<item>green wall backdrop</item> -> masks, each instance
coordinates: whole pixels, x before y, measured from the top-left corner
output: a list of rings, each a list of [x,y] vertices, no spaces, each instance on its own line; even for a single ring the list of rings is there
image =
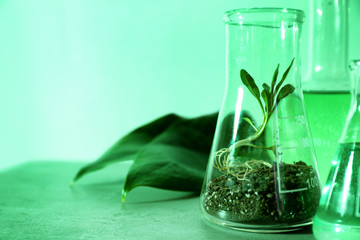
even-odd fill
[[[274,1],[236,0],[215,1],[195,0],[151,0],[0,0],[0,124],[1,128],[0,141],[0,169],[29,160],[75,160],[92,161],[100,155],[121,136],[136,127],[162,115],[173,112],[190,117],[217,111],[220,107],[224,86],[224,26],[222,21],[223,11],[245,7],[288,7],[304,9],[308,16],[309,2],[301,0],[293,1],[278,0]],[[351,0],[352,8],[350,14],[350,58],[360,57],[359,35],[360,1]],[[302,53],[304,71],[306,71],[308,36],[308,22],[304,26]]]

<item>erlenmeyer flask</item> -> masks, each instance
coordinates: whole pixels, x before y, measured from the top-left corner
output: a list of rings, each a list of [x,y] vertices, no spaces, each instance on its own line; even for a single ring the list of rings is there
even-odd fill
[[[300,68],[299,43],[304,14],[301,10],[289,9],[260,8],[233,10],[225,13],[226,33],[226,89],[219,117],[200,200],[202,211],[206,218],[215,223],[240,230],[265,232],[288,231],[310,224],[318,206],[320,191],[317,167],[304,109],[300,80]]]
[[[313,231],[316,239],[320,240],[324,239],[329,240],[356,239],[360,239],[360,60],[356,60],[351,62],[352,77],[351,106],[342,136],[338,145],[338,149],[335,157],[332,163],[331,169],[325,186],[323,190],[318,211],[314,220]]]
[[[348,111],[350,99],[350,79],[348,69],[348,0],[312,0],[310,5],[311,11],[310,20],[311,36],[309,49],[310,55],[309,59],[305,63],[307,71],[304,77],[302,87],[304,95],[304,100],[310,129],[312,134],[315,151],[319,166],[319,172],[324,184],[330,167],[328,160],[334,156],[337,148],[337,141],[341,137],[341,133]],[[337,117],[333,118],[333,109],[336,109]]]

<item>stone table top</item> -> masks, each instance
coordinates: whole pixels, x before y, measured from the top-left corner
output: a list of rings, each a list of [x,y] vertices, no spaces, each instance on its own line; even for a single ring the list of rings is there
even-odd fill
[[[202,217],[199,208],[199,197],[191,193],[168,191],[145,187],[139,187],[130,192],[124,205],[121,201],[121,194],[124,178],[131,162],[120,163],[83,177],[71,188],[69,184],[77,171],[85,163],[73,162],[64,162],[44,161],[40,162],[30,162],[0,171],[0,239],[9,240],[25,239],[29,240],[54,239],[97,239],[107,240],[124,239],[128,240],[137,239],[199,239],[231,239],[254,240],[260,239],[275,240],[314,240],[310,227],[294,232],[278,234],[262,234],[237,231],[216,226]]]

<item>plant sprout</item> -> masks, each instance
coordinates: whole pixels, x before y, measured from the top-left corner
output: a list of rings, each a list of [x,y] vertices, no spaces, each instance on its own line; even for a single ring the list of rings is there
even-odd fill
[[[256,145],[252,143],[263,134],[267,124],[279,103],[283,99],[295,91],[295,87],[289,84],[282,86],[293,64],[295,58],[293,58],[290,64],[282,76],[281,80],[277,84],[277,79],[278,77],[280,64],[278,64],[273,75],[271,86],[265,83],[262,84],[263,89],[260,95],[260,91],[253,78],[246,70],[242,69],[240,71],[240,77],[242,82],[259,103],[262,113],[263,118],[260,126],[257,128],[250,118],[243,118],[243,120],[247,122],[255,129],[255,133],[251,136],[247,138],[239,140],[227,148],[223,148],[214,153],[214,166],[221,171],[235,176],[241,180],[246,180],[246,174],[254,168],[250,165],[252,164],[258,165],[259,163],[267,167],[272,167],[272,165],[262,160],[253,160],[243,163],[239,162],[235,163],[231,163],[230,158],[235,149],[245,146],[261,149],[267,149],[272,151],[276,155],[274,146],[266,147]]]

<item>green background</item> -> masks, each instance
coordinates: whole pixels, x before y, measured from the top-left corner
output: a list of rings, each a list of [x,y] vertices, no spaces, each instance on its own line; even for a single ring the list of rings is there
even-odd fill
[[[0,0],[0,124],[1,128],[0,141],[0,169],[26,161],[43,159],[92,161],[100,155],[121,136],[136,127],[167,113],[174,112],[190,117],[217,111],[220,106],[224,87],[225,33],[222,18],[226,10],[247,7],[289,7],[303,9],[309,17],[309,0],[283,1],[227,0],[223,1],[179,0],[168,1],[162,0],[143,1],[137,0],[83,0]],[[359,38],[360,2],[356,0],[351,0],[350,21],[349,58],[360,58]],[[308,18],[304,26],[302,49],[303,77],[308,69],[307,65],[309,33]]]

